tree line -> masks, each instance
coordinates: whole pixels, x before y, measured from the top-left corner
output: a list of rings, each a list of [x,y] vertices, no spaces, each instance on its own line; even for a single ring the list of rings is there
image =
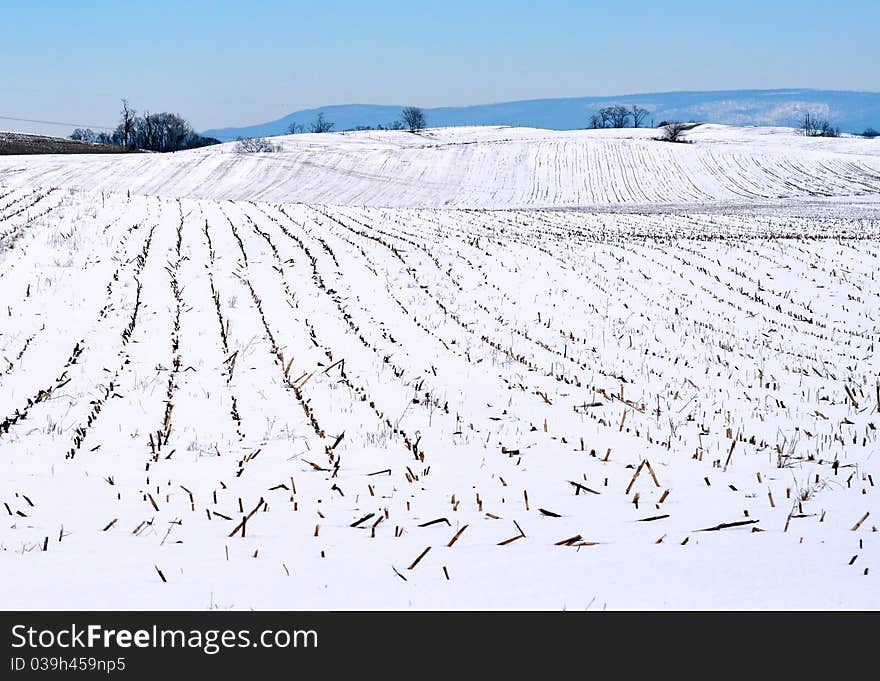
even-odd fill
[[[146,150],[158,152],[170,152],[207,146],[221,143],[216,138],[200,136],[180,114],[168,112],[138,114],[129,104],[128,100],[123,99],[119,123],[112,133],[94,131],[88,128],[78,128],[68,137],[72,140],[113,145],[132,150]],[[629,107],[617,104],[601,108],[590,117],[590,127],[594,129],[625,128],[631,123],[633,128],[642,128],[651,112],[635,104]],[[368,126],[356,126],[350,130],[408,130],[414,134],[426,128],[427,121],[424,112],[418,107],[408,106],[401,110],[400,118],[386,125]],[[799,127],[805,136],[818,137],[840,137],[840,130],[823,117],[808,111]],[[336,125],[320,111],[313,122],[308,126],[295,122],[288,127],[288,134],[332,132]],[[659,140],[675,142],[683,141],[683,134],[697,124],[663,121],[658,126],[664,131]],[[239,138],[237,150],[245,152],[277,151],[279,147],[266,142],[263,138]],[[875,138],[879,134],[872,128],[867,128],[861,135],[866,138]]]
[[[631,121],[633,128],[638,128],[642,127],[650,112],[645,108],[634,105],[631,107],[627,107],[620,105],[611,105],[602,108],[590,117],[590,127],[594,129],[613,128],[626,128]]]
[[[840,137],[841,133],[840,128],[835,126],[826,118],[818,114],[811,112],[806,112],[799,128],[804,136],[813,137]],[[867,139],[873,139],[880,136],[880,132],[872,127],[868,127],[859,135]]]
[[[593,129],[611,129],[631,127],[642,128],[651,112],[645,108],[637,105],[627,106],[615,104],[601,108],[590,117],[589,127]],[[661,135],[655,139],[659,141],[682,143],[687,143],[690,141],[685,138],[685,133],[700,124],[694,121],[686,123],[679,121],[669,121],[663,120],[657,127],[661,129]],[[653,119],[650,126],[653,127]]]
[[[416,107],[405,107],[401,112],[400,119],[386,125],[379,124],[375,127],[369,126],[357,126],[349,130],[355,131],[370,130],[407,130],[415,134],[425,129],[427,120],[423,111]],[[273,143],[263,137],[244,138],[239,137],[235,146],[235,151],[239,153],[259,153],[281,151],[281,146]],[[288,134],[300,134],[307,131],[313,133],[330,133],[334,128],[336,124],[328,119],[323,112],[319,112],[314,120],[307,128],[303,124],[295,122],[290,124],[287,130]]]
[[[220,143],[218,139],[202,136],[195,132],[190,123],[179,114],[170,112],[152,113],[146,111],[140,115],[132,108],[127,100],[123,100],[119,123],[112,133],[94,131],[88,128],[78,128],[68,137],[73,140],[116,145],[131,150],[145,150],[157,152],[171,152],[202,147]]]
[[[618,104],[604,107],[600,109],[590,117],[589,127],[593,129],[622,128],[631,126],[635,128],[643,127],[650,113],[647,109],[635,105],[628,107]],[[811,137],[840,137],[840,128],[835,126],[826,118],[813,112],[807,112],[798,127],[803,135]],[[667,141],[681,141],[681,134],[695,125],[674,121],[663,121],[656,127],[665,129],[663,135],[660,139]],[[861,133],[862,137],[870,139],[878,137],[880,133],[872,127],[868,127]]]
[[[423,110],[417,107],[410,106],[402,109],[400,118],[387,124],[380,124],[374,126],[359,125],[346,130],[348,131],[387,130],[406,130],[415,133],[425,129],[427,120]],[[291,123],[287,129],[288,134],[299,134],[307,132],[316,133],[327,133],[333,131],[335,123],[327,119],[323,112],[319,112],[314,121],[307,126],[301,123],[295,122]]]
[[[840,129],[834,126],[825,118],[810,112],[806,112],[800,127],[804,135],[810,137],[840,137]]]

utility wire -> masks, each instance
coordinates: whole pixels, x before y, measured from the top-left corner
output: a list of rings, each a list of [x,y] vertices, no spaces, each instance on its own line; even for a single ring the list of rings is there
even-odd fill
[[[102,130],[114,130],[115,128],[111,126],[90,125],[84,124],[77,124],[66,122],[51,121],[19,118],[4,116],[0,116],[0,120],[6,120],[18,122],[23,122],[70,127],[78,128],[90,128]]]

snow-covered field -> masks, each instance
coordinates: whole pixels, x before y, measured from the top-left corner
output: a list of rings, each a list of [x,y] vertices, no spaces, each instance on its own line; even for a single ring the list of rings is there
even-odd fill
[[[288,137],[277,154],[241,155],[229,145],[173,155],[0,157],[0,573],[0,605],[5,608],[880,608],[878,516],[880,397],[880,141],[803,139],[787,129],[702,127],[692,132],[693,145],[655,143],[649,131],[556,132],[495,128]]]

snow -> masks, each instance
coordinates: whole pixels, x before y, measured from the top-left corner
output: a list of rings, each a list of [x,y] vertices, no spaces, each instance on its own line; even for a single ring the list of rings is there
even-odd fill
[[[0,571],[0,599],[6,608],[568,608],[880,608],[877,580],[878,329],[878,146],[857,139],[807,140],[789,130],[701,126],[688,146],[655,142],[648,131],[557,132],[495,128],[288,137],[279,153],[243,157],[226,146],[166,156],[0,158]]]
[[[790,128],[738,128],[705,124],[688,135],[694,144],[657,143],[657,129],[622,130],[550,131],[522,128],[446,128],[415,135],[405,132],[359,132],[339,134],[309,134],[273,138],[284,150],[278,153],[236,154],[234,143],[167,155],[87,156],[0,157],[0,184],[19,187],[42,186],[134,192],[156,196],[395,207],[500,208],[687,204],[692,205],[874,195],[880,190],[880,140],[803,138]]]

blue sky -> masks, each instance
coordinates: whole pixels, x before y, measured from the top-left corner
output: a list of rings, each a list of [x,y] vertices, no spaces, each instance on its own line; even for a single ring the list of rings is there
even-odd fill
[[[101,125],[114,124],[120,98],[127,97],[137,109],[180,111],[200,129],[267,121],[302,108],[354,102],[437,106],[562,96],[606,95],[671,90],[797,87],[880,91],[879,0],[741,0],[721,5],[703,0],[595,2],[506,0],[423,2],[232,0],[78,0],[3,0],[0,28],[0,116]],[[42,124],[25,124],[0,119],[0,128],[62,133],[64,129]]]

